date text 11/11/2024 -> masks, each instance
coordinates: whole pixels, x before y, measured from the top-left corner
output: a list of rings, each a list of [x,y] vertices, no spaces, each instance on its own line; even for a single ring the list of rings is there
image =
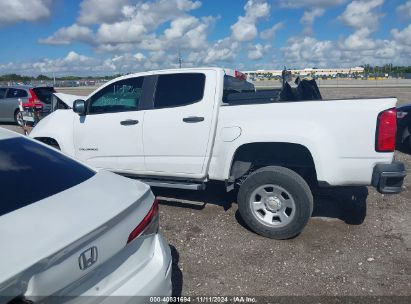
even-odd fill
[[[172,303],[256,303],[257,301],[255,297],[241,296],[230,296],[232,297],[224,296],[206,296],[186,297],[182,296],[180,297],[150,297],[150,303],[161,303],[165,302]]]

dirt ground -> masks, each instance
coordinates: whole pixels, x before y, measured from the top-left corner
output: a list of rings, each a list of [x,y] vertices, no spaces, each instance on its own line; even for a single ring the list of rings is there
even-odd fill
[[[411,174],[405,179],[404,191],[398,195],[381,195],[372,188],[362,187],[323,190],[315,197],[314,215],[300,236],[290,240],[280,241],[263,238],[248,230],[238,214],[235,194],[225,192],[223,185],[215,184],[200,192],[176,190],[154,189],[155,194],[162,197],[160,208],[161,232],[169,242],[173,256],[173,281],[174,295],[195,296],[213,295],[284,296],[307,295],[338,296],[411,296]],[[411,88],[354,88],[322,88],[323,98],[333,98],[363,96],[397,96],[400,103],[411,102]],[[407,170],[411,172],[411,151],[396,151],[396,159],[406,162]],[[8,129],[19,129],[12,125],[6,125]]]

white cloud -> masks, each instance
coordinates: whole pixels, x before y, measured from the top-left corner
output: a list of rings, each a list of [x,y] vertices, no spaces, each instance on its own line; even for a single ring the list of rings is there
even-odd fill
[[[88,43],[92,43],[93,39],[93,33],[91,29],[87,27],[75,24],[68,27],[61,28],[52,35],[48,37],[43,39],[39,39],[39,42],[43,44],[61,45],[65,45],[69,44],[74,41],[79,41]]]
[[[289,67],[310,67],[317,66],[322,67],[326,66],[331,62],[337,59],[340,55],[333,42],[328,40],[323,41],[319,41],[312,37],[307,36],[305,37],[293,37],[288,40],[286,46],[282,48],[284,56],[284,63]]]
[[[275,24],[272,27],[265,30],[260,33],[260,37],[263,39],[268,40],[270,40],[274,38],[278,30],[282,29],[284,27],[284,23],[283,22],[279,22]]]
[[[397,9],[396,9],[399,14],[409,17],[411,17],[411,0],[410,0],[405,3],[397,7]]]
[[[49,17],[51,14],[51,10],[52,0],[2,0],[0,3],[0,24],[9,24],[27,21],[31,22],[36,21]]]
[[[382,6],[385,0],[357,0],[351,2],[346,8],[342,15],[338,18],[347,25],[356,29],[360,29],[367,28],[371,32],[375,31],[378,27],[379,23],[379,18],[382,16],[376,12],[376,9]]]
[[[304,7],[315,8],[324,8],[343,4],[347,2],[349,0],[279,0],[275,2],[281,7],[286,8],[300,8]]]
[[[69,44],[75,41],[91,44],[97,52],[129,52],[140,49],[155,51],[165,47],[178,47],[190,49],[196,49],[207,45],[207,32],[214,22],[215,18],[209,17],[197,18],[187,13],[201,6],[201,2],[193,0],[148,0],[144,1],[128,0],[83,0],[80,7],[78,22],[70,26],[61,28],[49,37],[38,40],[42,43],[53,44]],[[170,27],[166,29],[163,35],[157,36],[157,31],[160,26],[169,23]],[[98,23],[94,31],[88,24]]]
[[[123,14],[123,7],[131,2],[128,0],[83,0],[80,5],[80,12],[78,18],[78,23],[83,24],[92,24],[109,23],[114,22],[120,18]]]
[[[385,0],[356,0],[347,5],[345,10],[339,18],[344,23],[354,29],[354,32],[345,39],[339,42],[339,47],[344,50],[348,50],[359,51],[376,49],[377,45],[376,41],[370,38],[370,35],[378,29],[379,23],[379,19],[383,16],[376,11],[376,10],[382,6]]]
[[[239,16],[237,22],[231,26],[232,34],[233,38],[238,41],[250,41],[256,38],[258,34],[258,32],[256,24],[258,19],[269,16],[270,10],[270,5],[264,1],[248,0],[244,8],[245,12],[245,16]]]
[[[200,62],[208,65],[216,62],[223,61],[232,61],[236,56],[236,51],[238,51],[239,45],[238,41],[234,41],[230,38],[224,38],[226,39],[219,40],[206,50],[204,56]]]
[[[305,11],[303,16],[300,21],[301,21],[301,23],[307,26],[312,26],[314,22],[315,18],[322,16],[325,12],[325,9],[323,8],[313,8],[313,9],[306,11]]]
[[[269,51],[271,49],[271,45],[269,44],[265,45],[259,44],[255,44],[257,45],[249,45],[248,58],[252,60],[258,60],[264,57],[265,53]]]
[[[397,42],[403,45],[407,45],[411,46],[411,23],[410,25],[401,31],[397,29],[392,29],[391,32],[392,35]]]

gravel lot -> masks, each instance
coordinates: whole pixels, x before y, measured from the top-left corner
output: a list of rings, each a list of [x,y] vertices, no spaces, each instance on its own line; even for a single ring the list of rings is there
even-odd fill
[[[299,295],[347,296],[390,295],[411,295],[411,174],[406,178],[404,191],[398,195],[391,196],[378,194],[373,188],[360,187],[324,190],[316,197],[313,217],[301,235],[293,239],[285,241],[275,241],[258,236],[247,229],[238,214],[235,194],[225,192],[222,185],[216,184],[201,192],[153,189],[156,194],[162,197],[161,211],[161,231],[168,241],[172,249],[174,262],[173,279],[175,295],[274,295],[278,296]],[[411,88],[322,88],[324,98],[333,98],[361,96],[398,96],[400,103],[411,102]],[[406,163],[408,171],[411,172],[411,151],[396,151],[396,158]],[[19,129],[12,125],[4,125],[8,128]],[[88,93],[69,91],[74,94]]]

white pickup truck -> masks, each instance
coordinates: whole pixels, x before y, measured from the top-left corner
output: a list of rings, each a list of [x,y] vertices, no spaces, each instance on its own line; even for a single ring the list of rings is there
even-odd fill
[[[315,82],[302,80],[297,88],[292,90],[286,82],[282,90],[257,91],[241,72],[216,68],[196,68],[145,72],[119,77],[99,88],[83,100],[76,100],[70,109],[58,110],[45,118],[33,129],[30,136],[60,149],[64,152],[95,167],[142,179],[154,186],[201,190],[211,181],[224,181],[228,191],[238,189],[238,202],[240,214],[250,228],[263,236],[278,239],[290,238],[300,233],[310,218],[313,207],[312,188],[318,186],[374,185],[381,193],[400,193],[406,171],[402,163],[394,161],[396,122],[395,98],[336,100],[322,100]]]

